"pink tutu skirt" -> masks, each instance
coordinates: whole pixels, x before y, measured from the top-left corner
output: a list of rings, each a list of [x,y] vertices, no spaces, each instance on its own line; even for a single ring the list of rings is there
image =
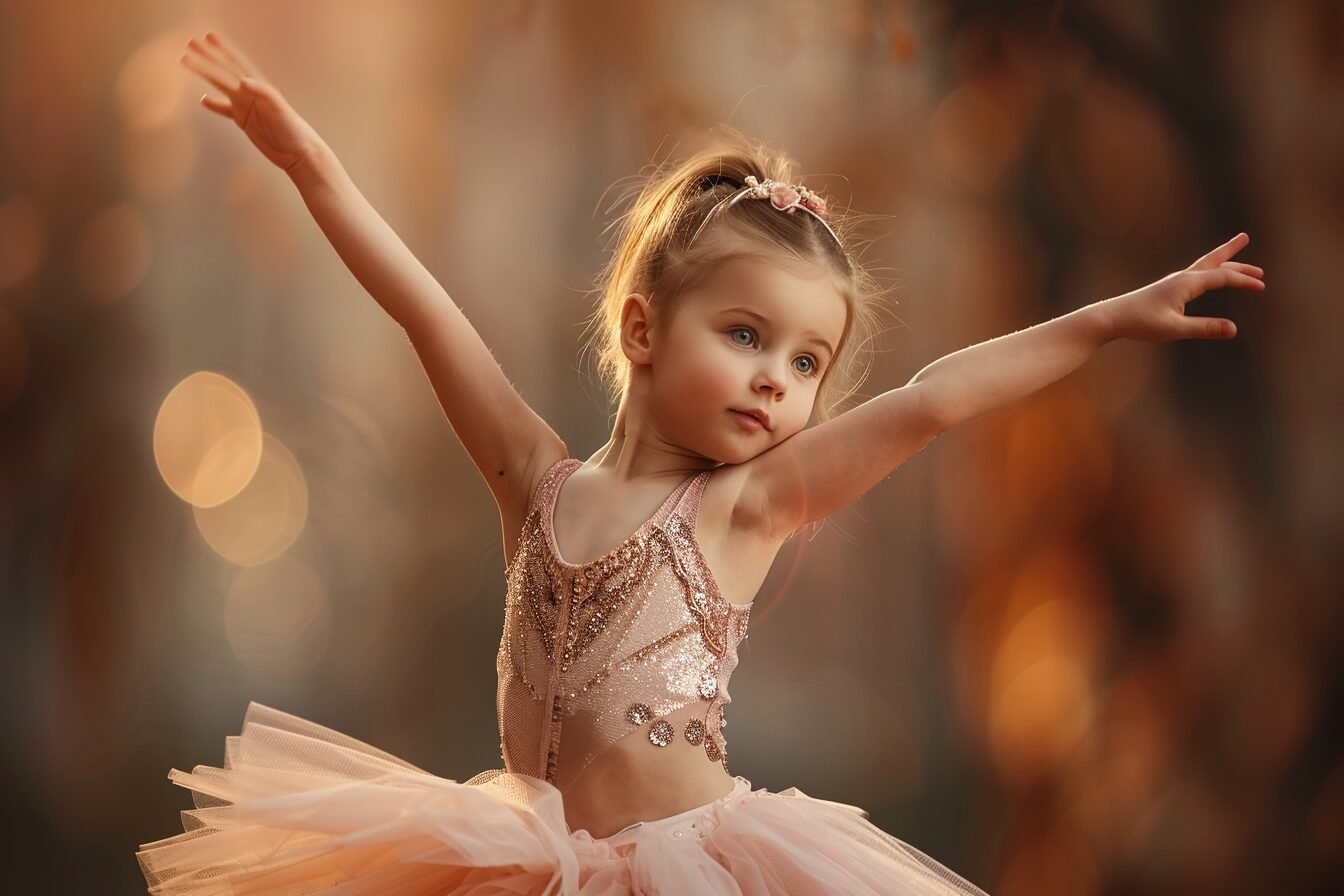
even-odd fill
[[[344,734],[253,702],[248,707],[241,736],[227,738],[224,768],[197,766],[191,774],[172,769],[168,778],[192,791],[196,808],[182,813],[184,833],[142,845],[136,854],[152,894],[419,896],[534,894],[613,896],[622,894],[984,894],[983,890],[872,824],[859,807],[810,797],[795,788],[771,793],[738,776],[733,791],[704,806],[654,821],[638,822],[604,839],[567,828],[559,790],[545,780],[494,769],[461,783],[435,776]]]

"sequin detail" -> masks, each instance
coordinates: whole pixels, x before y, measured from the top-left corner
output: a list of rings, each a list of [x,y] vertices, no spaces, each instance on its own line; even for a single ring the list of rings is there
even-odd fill
[[[706,730],[703,721],[696,719],[691,719],[686,724],[684,730],[684,736],[689,743],[694,746],[698,746],[702,743]]]
[[[666,747],[672,742],[675,733],[672,725],[664,719],[657,722],[652,726],[649,732],[649,740],[655,745],[661,747]]]
[[[704,746],[707,757],[712,761],[718,762],[722,755],[721,751],[715,739],[712,736],[705,739]]]
[[[737,663],[737,646],[746,635],[751,605],[731,605],[720,594],[693,534],[699,501],[710,473],[686,478],[650,519],[604,556],[579,566],[562,560],[555,546],[553,524],[556,499],[563,481],[583,463],[571,458],[554,464],[540,480],[505,574],[507,587],[504,628],[497,659],[500,742],[506,770],[545,778],[562,791],[608,748],[645,724],[652,744],[666,746],[681,736],[668,719],[679,710],[698,703],[707,757],[720,762],[726,752],[717,743],[709,753],[709,733],[721,729],[730,676]]]

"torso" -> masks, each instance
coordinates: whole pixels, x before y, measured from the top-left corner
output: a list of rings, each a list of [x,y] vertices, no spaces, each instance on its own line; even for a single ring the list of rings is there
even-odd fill
[[[607,837],[636,822],[668,817],[705,804],[732,790],[733,779],[721,764],[706,762],[703,751],[683,741],[653,752],[641,736],[617,741],[581,774],[564,793],[565,818],[571,830],[585,829],[595,838]],[[733,604],[750,604],[762,584],[782,542],[759,535],[732,522],[735,499],[740,492],[742,471],[731,466],[715,469],[702,496],[694,535],[723,597]],[[565,561],[581,564],[603,556],[630,536],[658,507],[677,483],[663,482],[635,500],[630,494],[603,494],[582,468],[568,476],[554,508],[556,543]],[[506,556],[512,556],[525,514],[525,508],[501,515],[506,529]],[[597,515],[579,516],[578,507],[622,508],[619,517]],[[563,457],[538,459],[528,494],[548,468]],[[509,535],[507,530],[515,512],[517,524]]]
[[[724,598],[738,605],[750,603],[758,592],[782,543],[732,521],[736,498],[741,488],[742,469],[726,466],[715,469],[703,493],[694,534]],[[554,510],[556,537],[562,556],[571,563],[581,563],[602,556],[623,541],[653,513],[677,482],[670,479],[657,485],[634,501],[629,493],[613,494],[601,490],[582,467],[567,478]],[[581,506],[622,509],[619,518],[608,515],[582,517],[576,508]],[[550,466],[542,463],[537,478]],[[518,527],[522,526],[523,514],[518,513]]]

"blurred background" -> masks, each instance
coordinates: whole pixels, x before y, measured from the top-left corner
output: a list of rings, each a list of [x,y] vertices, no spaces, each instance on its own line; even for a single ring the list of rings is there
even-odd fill
[[[817,532],[786,543],[756,603],[730,710],[733,771],[761,786],[862,805],[875,823],[997,895],[1339,893],[1344,879],[1342,353],[1330,344],[1344,323],[1336,282],[1344,217],[1344,15],[1338,2],[862,2],[624,3],[82,2],[6,3],[0,16],[0,713],[6,883],[10,892],[144,893],[134,849],[176,832],[191,795],[165,780],[168,769],[218,764],[251,699],[327,724],[453,780],[502,764],[492,701],[504,586],[500,524],[491,496],[448,426],[406,337],[347,272],[289,183],[232,124],[198,105],[205,84],[178,63],[189,37],[216,28],[244,48],[332,147],[371,201],[466,312],[519,390],[583,459],[607,440],[611,410],[579,341],[618,180],[698,147],[724,122],[789,151],[805,184],[842,206],[887,217],[865,260],[896,285],[890,329],[862,398],[896,387],[941,355],[1155,281],[1244,230],[1269,288],[1207,293],[1188,312],[1235,320],[1234,341],[1107,345],[1081,370],[1031,397],[948,432]]]

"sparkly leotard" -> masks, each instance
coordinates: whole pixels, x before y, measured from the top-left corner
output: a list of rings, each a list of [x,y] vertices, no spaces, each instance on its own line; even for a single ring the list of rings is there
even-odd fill
[[[650,519],[607,555],[579,565],[561,559],[554,536],[554,508],[561,483],[583,463],[571,457],[552,466],[539,482],[524,522],[515,554],[505,568],[507,591],[504,628],[497,659],[498,683],[497,705],[502,754],[508,771],[544,778],[562,792],[603,752],[625,737],[643,737],[652,751],[680,738],[703,749],[706,760],[727,765],[723,710],[730,701],[727,682],[738,661],[737,644],[745,637],[751,604],[735,605],[721,596],[694,536],[699,505],[710,471],[686,478]]]
[[[193,791],[197,808],[182,812],[184,833],[142,845],[136,854],[153,895],[342,893],[351,896],[463,896],[482,893],[624,896],[635,892],[716,896],[830,896],[987,896],[982,890],[871,822],[861,807],[811,797],[794,786],[775,793],[727,773],[722,714],[751,606],[731,604],[720,595],[694,536],[696,516],[709,471],[685,479],[649,520],[605,556],[581,565],[566,563],[556,547],[552,517],[560,485],[582,462],[568,457],[546,471],[530,503],[515,554],[506,566],[507,600],[499,658],[498,718],[506,769],[488,768],[466,781],[441,777],[338,731],[255,702],[249,703],[241,735],[227,738],[224,767],[169,772],[171,780]],[[643,802],[620,803],[631,774],[646,774],[666,762],[670,789]],[[659,799],[683,786],[704,802],[679,811]],[[594,837],[589,821],[613,828],[623,815],[639,816],[620,830]],[[731,788],[710,799],[725,777],[734,777]]]

